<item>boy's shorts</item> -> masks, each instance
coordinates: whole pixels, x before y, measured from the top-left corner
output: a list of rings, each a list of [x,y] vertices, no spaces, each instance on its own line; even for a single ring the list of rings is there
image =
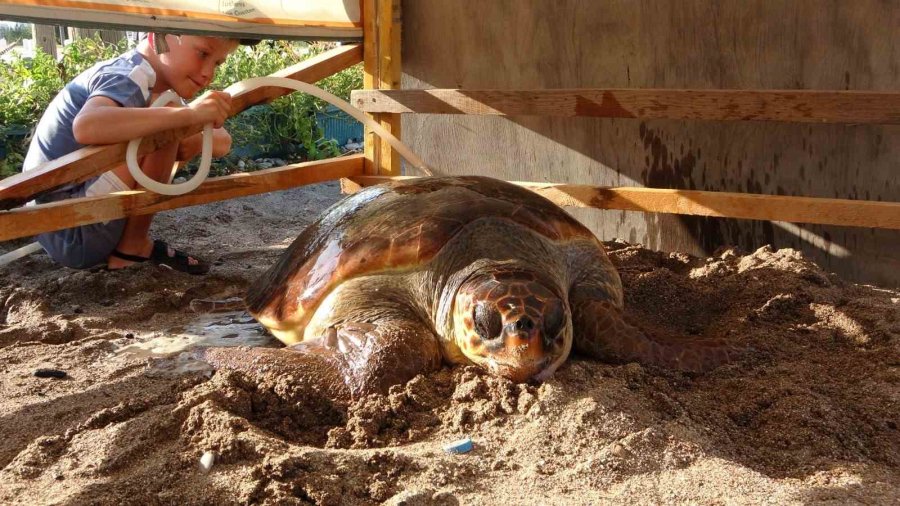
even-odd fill
[[[120,241],[126,221],[124,218],[107,222],[91,224],[37,235],[37,240],[52,259],[59,264],[76,269],[88,268],[105,262]],[[49,195],[36,199],[40,203],[44,203],[79,197],[102,195],[130,189],[112,172],[107,172],[100,176],[87,180],[68,189],[55,192]]]

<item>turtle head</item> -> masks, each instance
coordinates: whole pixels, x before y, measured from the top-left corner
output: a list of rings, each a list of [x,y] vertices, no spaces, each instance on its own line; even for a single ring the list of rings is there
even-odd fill
[[[571,349],[573,337],[570,311],[564,299],[540,280],[538,274],[525,270],[493,267],[479,270],[464,281],[457,292],[453,312],[454,337],[457,346],[468,359],[494,373],[519,382],[533,379],[541,381],[549,377],[566,359]]]

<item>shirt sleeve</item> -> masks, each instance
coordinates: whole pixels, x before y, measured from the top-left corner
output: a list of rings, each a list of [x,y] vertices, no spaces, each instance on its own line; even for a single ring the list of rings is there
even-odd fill
[[[141,85],[132,78],[132,75],[125,75],[117,73],[99,73],[91,80],[90,85],[88,99],[98,96],[106,97],[115,101],[120,105],[124,107],[143,107],[147,105],[144,91]]]

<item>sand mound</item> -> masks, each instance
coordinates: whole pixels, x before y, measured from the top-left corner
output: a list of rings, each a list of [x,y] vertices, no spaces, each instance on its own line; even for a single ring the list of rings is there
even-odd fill
[[[210,276],[193,277],[146,266],[118,272],[70,270],[53,265],[44,255],[35,255],[0,272],[0,502],[17,504],[232,503],[299,504],[462,504],[504,501],[511,504],[658,503],[665,502],[890,503],[900,496],[900,292],[849,283],[825,272],[795,251],[764,248],[748,254],[729,249],[706,259],[658,253],[617,241],[606,244],[625,282],[628,319],[663,339],[721,339],[753,350],[737,362],[700,376],[572,358],[548,383],[525,386],[489,376],[472,367],[445,369],[358,401],[347,410],[308,410],[287,396],[284,378],[261,382],[238,373],[185,367],[184,354],[160,359],[121,351],[179,333],[196,322],[190,300],[238,296],[321,209],[338,198],[336,185],[328,184],[169,213],[158,218],[155,234],[217,263]],[[475,449],[466,455],[446,454],[441,445],[466,436],[473,438]],[[39,367],[66,371],[64,380],[33,376]],[[213,452],[216,462],[207,474],[197,465],[203,452]]]

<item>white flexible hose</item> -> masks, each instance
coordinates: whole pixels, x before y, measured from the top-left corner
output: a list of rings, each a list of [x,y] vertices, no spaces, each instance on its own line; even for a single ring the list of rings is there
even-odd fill
[[[34,242],[0,256],[0,268],[10,263],[23,257],[41,250],[42,248],[38,242]]]
[[[212,123],[203,126],[201,160],[197,173],[188,181],[178,184],[167,184],[156,181],[146,176],[138,164],[137,157],[138,149],[142,138],[137,138],[130,141],[126,151],[126,161],[128,169],[135,181],[147,189],[163,195],[180,195],[194,190],[206,179],[211,165],[213,142],[213,134]],[[158,107],[167,105],[172,102],[180,101],[178,96],[172,89],[161,94],[149,107]]]
[[[338,97],[311,84],[284,77],[260,77],[243,80],[230,86],[224,90],[233,96],[264,86],[280,87],[308,93],[334,105],[370,128],[380,137],[388,141],[404,159],[425,175],[433,175],[431,170],[423,160],[413,153],[411,149],[363,112]],[[149,178],[138,165],[137,154],[142,137],[130,140],[126,152],[126,160],[129,171],[134,179],[146,189],[165,195],[179,195],[196,189],[206,178],[210,168],[213,143],[211,123],[204,125],[200,167],[197,172],[189,181],[178,184],[164,184]],[[42,249],[39,243],[35,242],[0,256],[0,267]],[[163,106],[178,100],[178,96],[174,91],[170,90],[160,95],[150,107]]]
[[[372,129],[377,135],[391,144],[403,158],[417,169],[426,175],[433,175],[429,167],[402,142],[363,112],[338,97],[311,84],[284,77],[258,77],[244,80],[236,83],[225,89],[231,96],[261,87],[268,86],[286,88],[311,94],[334,105]]]

